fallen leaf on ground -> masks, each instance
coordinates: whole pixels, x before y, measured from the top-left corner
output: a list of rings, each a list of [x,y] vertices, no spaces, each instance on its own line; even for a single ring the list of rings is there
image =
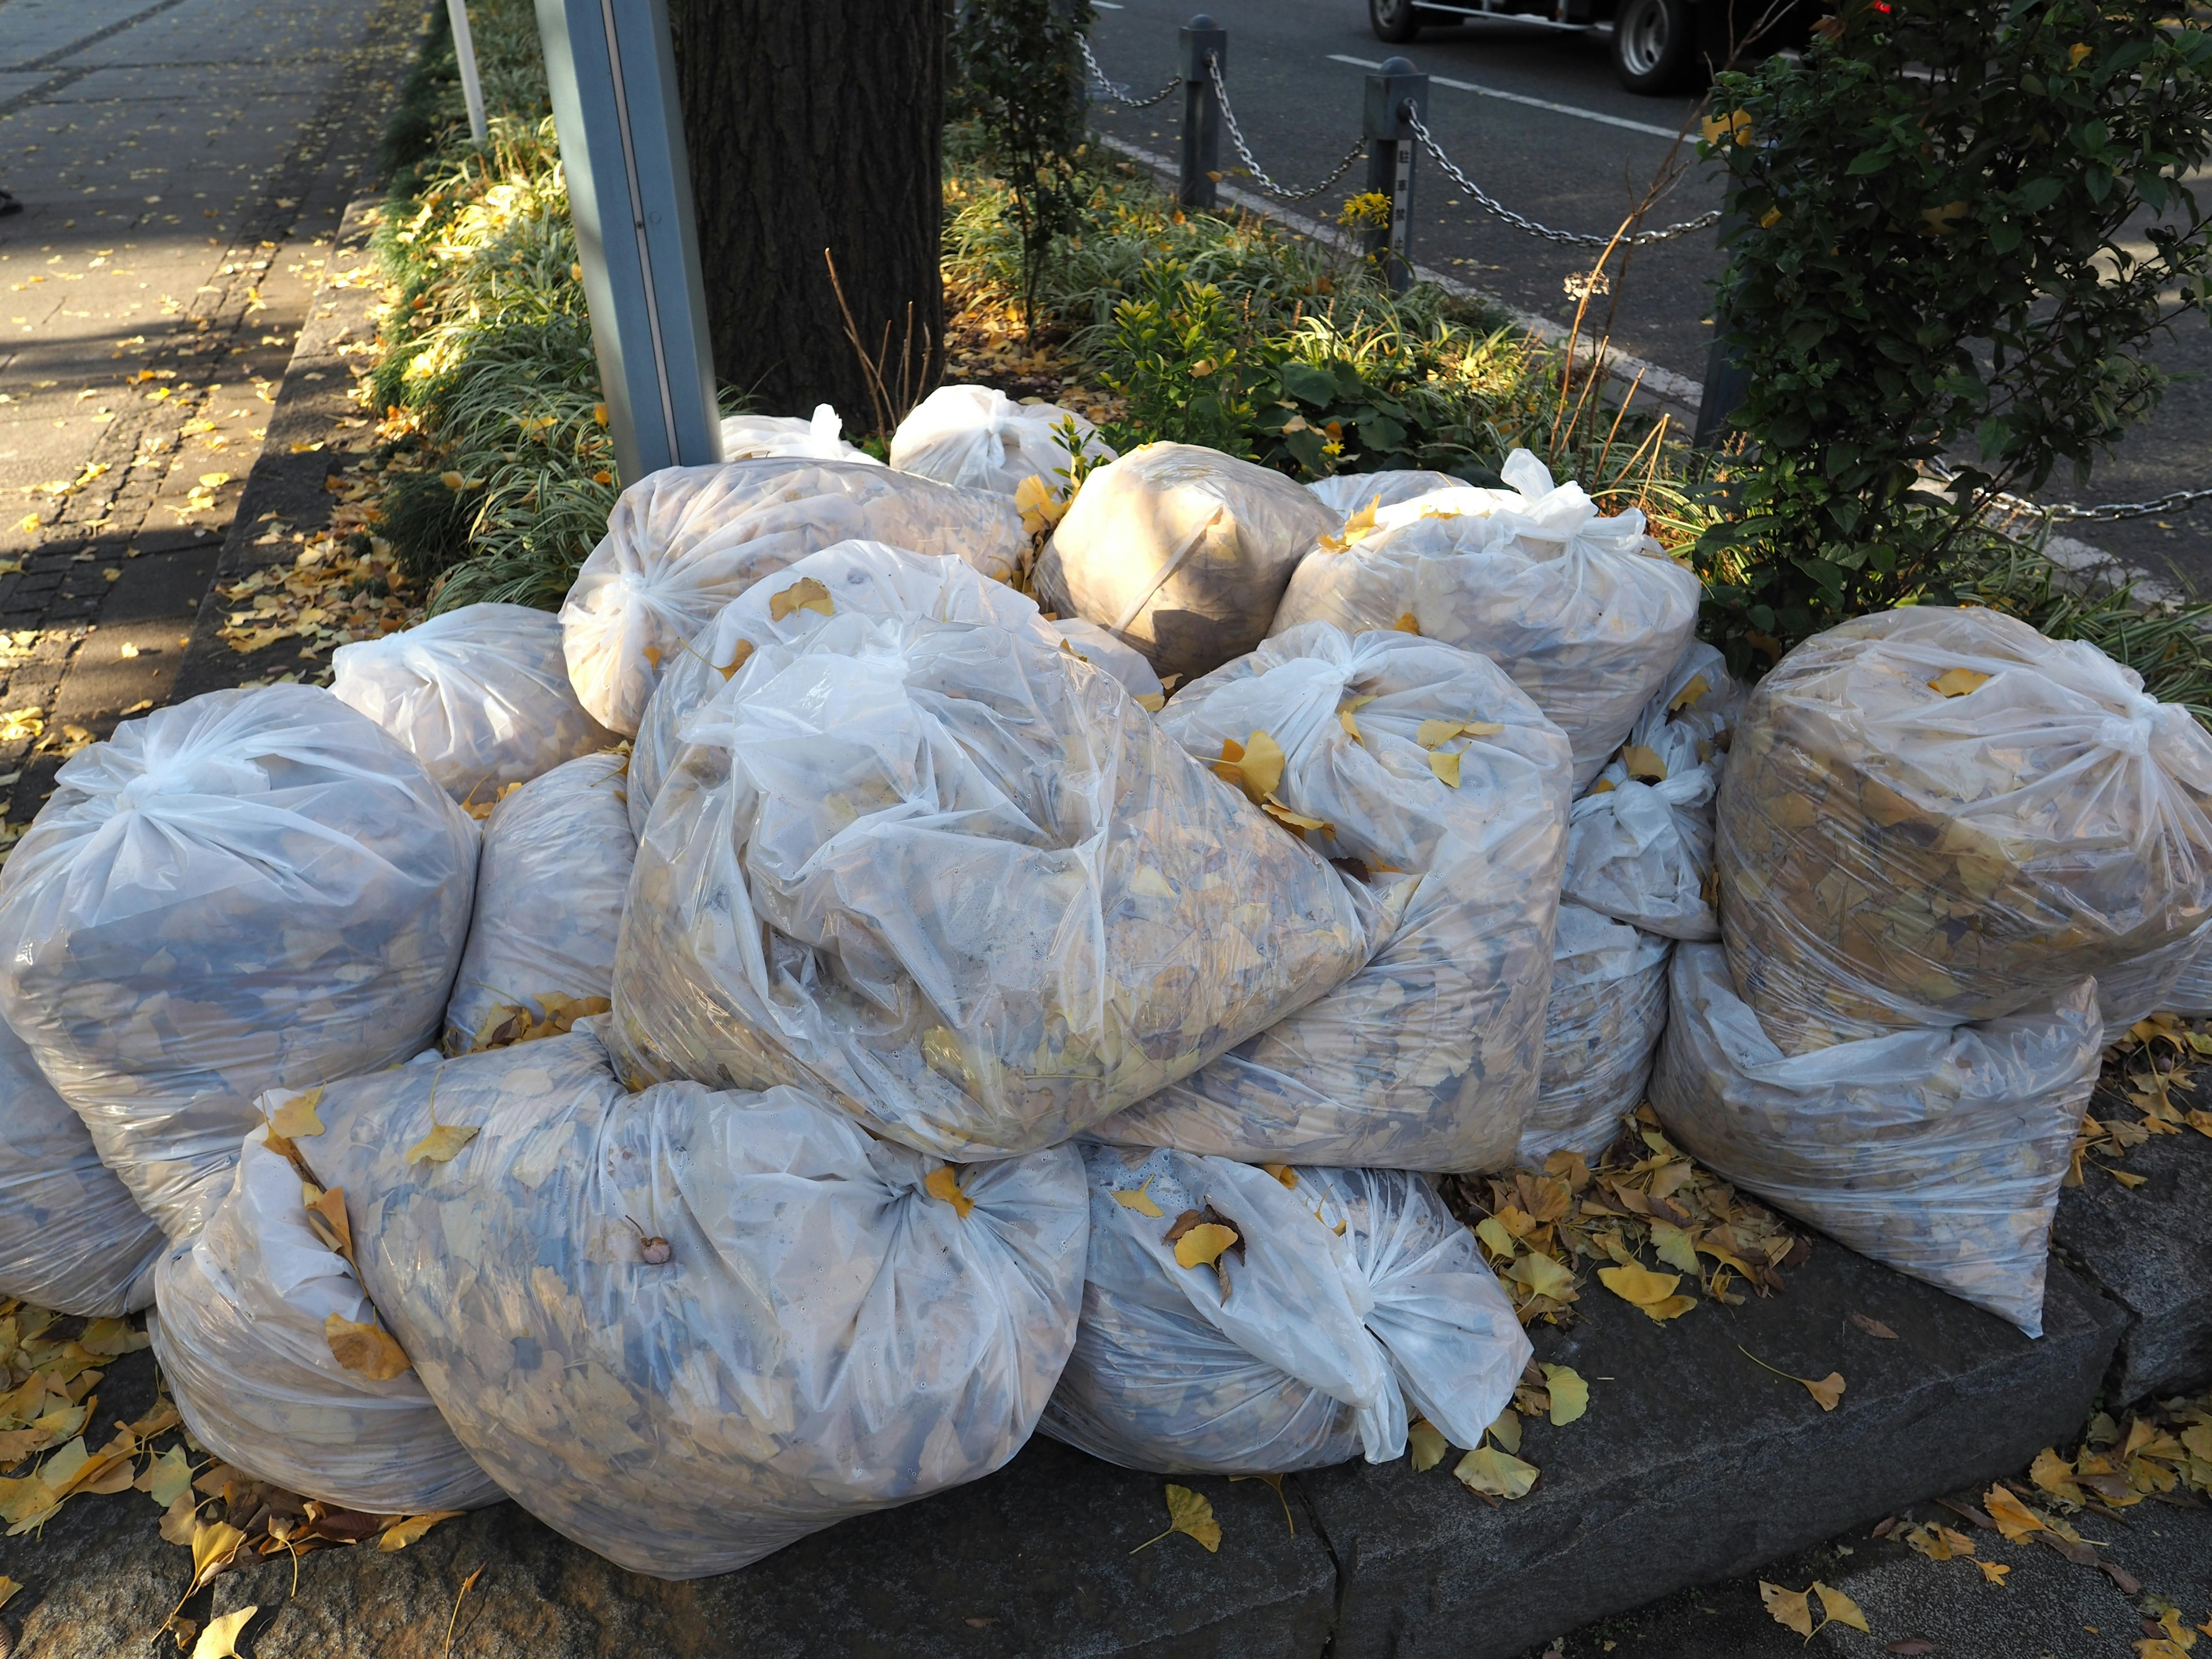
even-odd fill
[[[7,1603],[23,1586],[5,1575],[0,1575],[0,1607],[4,1607]]]
[[[1511,1407],[1503,1408],[1486,1432],[1505,1451],[1517,1454],[1520,1449],[1522,1436],[1520,1417]]]
[[[1841,1373],[1832,1371],[1821,1379],[1809,1379],[1784,1371],[1765,1362],[1738,1345],[1739,1351],[1755,1364],[1776,1376],[1798,1383],[1808,1390],[1825,1412],[1836,1410],[1847,1385]]]
[[[1871,1633],[1864,1614],[1853,1599],[1842,1591],[1816,1580],[1809,1588],[1819,1598],[1826,1616],[1826,1621],[1841,1624],[1865,1633]]]
[[[1773,1619],[1808,1640],[1813,1633],[1813,1621],[1808,1592],[1793,1590],[1761,1580],[1758,1585],[1763,1606]]]
[[[191,1540],[194,1571],[191,1590],[194,1594],[230,1564],[246,1537],[241,1530],[226,1522],[202,1522],[194,1531]]]
[[[1541,1367],[1550,1397],[1549,1422],[1555,1426],[1563,1426],[1579,1419],[1588,1412],[1589,1391],[1587,1382],[1571,1367],[1546,1364]]]
[[[2038,1454],[2030,1469],[2030,1479],[2039,1489],[2075,1507],[2080,1507],[2084,1500],[2082,1492],[2074,1478],[2073,1466],[2051,1448],[2045,1448]]]
[[[1167,1529],[1138,1546],[1132,1554],[1179,1532],[1193,1538],[1210,1553],[1218,1553],[1223,1534],[1206,1498],[1190,1489],[1170,1483],[1164,1492],[1171,1522]]]
[[[1598,1277],[1607,1288],[1658,1322],[1680,1316],[1697,1305],[1694,1297],[1674,1294],[1682,1275],[1662,1274],[1632,1262],[1599,1269]]]
[[[380,1537],[378,1547],[380,1553],[390,1553],[403,1550],[418,1540],[441,1522],[462,1516],[466,1511],[440,1511],[407,1517],[383,1531]]]
[[[2008,1565],[1992,1562],[1977,1560],[1975,1564],[1979,1569],[1986,1580],[1994,1584],[2002,1585],[2010,1569]]]
[[[2049,1528],[2045,1520],[2028,1507],[2006,1486],[1992,1486],[1984,1496],[1983,1506],[1994,1521],[2000,1533],[2010,1542],[2021,1542]]]
[[[1229,1476],[1232,1484],[1246,1480],[1256,1480],[1271,1486],[1281,1504],[1290,1534],[1295,1536],[1295,1523],[1288,1507],[1286,1496],[1283,1486],[1285,1476],[1280,1474],[1256,1474]]]
[[[1863,1313],[1854,1312],[1850,1315],[1850,1322],[1867,1334],[1881,1340],[1899,1340],[1897,1333],[1883,1322]]]
[[[1489,1497],[1510,1500],[1524,1497],[1533,1487],[1541,1472],[1534,1466],[1494,1447],[1484,1446],[1467,1454],[1454,1468],[1454,1475],[1474,1492]]]
[[[395,1340],[376,1324],[350,1322],[334,1312],[325,1317],[325,1340],[334,1358],[342,1366],[372,1381],[388,1381],[409,1370],[411,1364]]]
[[[1408,1427],[1407,1443],[1412,1468],[1417,1473],[1425,1472],[1440,1463],[1450,1448],[1443,1433],[1425,1419],[1416,1420]]]
[[[191,1652],[191,1659],[238,1659],[236,1644],[245,1627],[258,1612],[258,1604],[249,1606],[211,1620],[200,1632]]]

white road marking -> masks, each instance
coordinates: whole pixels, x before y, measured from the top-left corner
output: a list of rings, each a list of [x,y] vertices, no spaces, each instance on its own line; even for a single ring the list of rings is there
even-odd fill
[[[1678,130],[1498,89],[1445,76],[1431,76],[1432,84],[1573,117],[1672,140],[1678,136]],[[1380,63],[1340,54],[1328,54],[1328,60],[1376,71],[1382,67]]]

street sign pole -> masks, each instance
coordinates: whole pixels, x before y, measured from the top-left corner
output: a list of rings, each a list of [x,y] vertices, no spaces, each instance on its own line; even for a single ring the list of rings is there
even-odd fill
[[[537,0],[537,10],[593,337],[621,479],[625,485],[666,466],[718,463],[722,456],[703,284],[665,0]]]
[[[465,0],[447,0],[448,18],[472,139],[480,145],[486,141],[488,129],[479,75]]]

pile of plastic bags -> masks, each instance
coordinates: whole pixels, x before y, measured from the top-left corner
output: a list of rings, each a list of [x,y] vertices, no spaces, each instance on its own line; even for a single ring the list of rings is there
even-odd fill
[[[891,467],[960,487],[1012,497],[1033,477],[1051,492],[1064,489],[1077,456],[1094,464],[1111,463],[1117,456],[1083,416],[1054,404],[1017,403],[995,388],[949,384],[931,393],[900,423],[889,447]],[[1062,444],[1058,432],[1071,428],[1076,441],[1072,450]]]

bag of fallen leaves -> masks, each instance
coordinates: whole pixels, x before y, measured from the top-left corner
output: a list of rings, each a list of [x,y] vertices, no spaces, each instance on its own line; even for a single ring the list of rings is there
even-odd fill
[[[568,680],[558,620],[544,611],[521,605],[488,603],[465,606],[381,638],[341,646],[333,655],[332,694],[373,720],[417,757],[434,779],[476,816],[483,816],[502,787],[532,779],[567,760],[613,744],[617,739],[584,711]]]
[[[963,1160],[1054,1145],[1177,1079],[1328,989],[1363,963],[1388,920],[1322,860],[1182,751],[1109,676],[1023,632],[996,626],[846,611],[825,618],[795,643],[766,641],[682,729],[687,741],[643,833],[616,968],[612,1046],[634,1083],[685,1077],[744,1089],[794,1083],[821,1092],[902,1145]]]
[[[1424,470],[1394,470],[1371,473],[1340,474],[1309,483],[1304,487],[1342,521],[1360,513],[1391,506],[1439,490],[1462,487],[1462,480],[1444,472]]]
[[[0,1022],[0,1295],[66,1314],[114,1317],[143,1308],[153,1298],[153,1268],[164,1249],[164,1237],[111,1170],[102,1164],[84,1124],[49,1085],[25,1044]]]
[[[1520,1168],[1542,1169],[1551,1154],[1565,1150],[1593,1160],[1611,1143],[1642,1099],[1668,1016],[1667,967],[1673,941],[1612,920],[1575,903],[1561,903],[1559,912],[1538,1098],[1512,1161]]]
[[[1669,1133],[1702,1164],[1857,1251],[2008,1318],[2032,1336],[2039,1334],[2049,1232],[2079,1122],[2098,1074],[2102,1030],[2092,985],[2086,981],[2042,1008],[1978,1024],[1909,1030],[1787,1057],[1734,989],[1720,946],[1686,944],[1676,949],[1670,981],[1671,1015],[1650,1085],[1650,1102]]]
[[[1052,404],[1018,404],[997,389],[972,385],[945,385],[931,393],[899,423],[889,447],[891,467],[956,486],[1012,497],[1028,478],[1040,477],[1048,488],[1064,488],[1073,460],[1054,429],[1072,422],[1081,454],[1095,465],[1114,461],[1117,453],[1097,436],[1089,420]]]
[[[1271,633],[1322,619],[1352,632],[1395,629],[1442,641],[1493,658],[1572,742],[1577,791],[1586,788],[1626,738],[1636,718],[1680,659],[1695,625],[1701,590],[1695,576],[1662,553],[1637,509],[1606,519],[1577,483],[1553,486],[1549,472],[1528,452],[1515,450],[1502,471],[1510,490],[1457,487],[1357,514],[1299,566],[1283,596]]]
[[[414,757],[363,716],[313,687],[283,685],[210,693],[125,725],[64,765],[53,794],[0,876],[0,935],[11,942],[0,976],[0,1010],[89,1129],[103,1158],[173,1241],[191,1239],[222,1194],[264,1089],[304,1085],[401,1060],[433,1042],[467,932],[478,831]]]
[[[444,1045],[447,1054],[460,1054],[555,1034],[610,1006],[613,963],[635,847],[624,789],[625,757],[604,752],[570,761],[503,798],[485,825],[470,931],[445,1017]]]
[[[510,1494],[557,1531],[636,1571],[673,1579],[734,1570],[837,1519],[913,1499],[990,1473],[1012,1456],[1033,1430],[1073,1341],[1088,1221],[1079,1158],[1067,1147],[963,1170],[896,1147],[800,1091],[715,1094],[690,1083],[626,1092],[589,1022],[568,1036],[333,1085],[319,1104],[325,1133],[298,1143],[320,1178],[345,1190],[363,1283],[460,1440]]]
[[[866,465],[882,465],[875,458],[842,439],[842,419],[832,404],[817,404],[811,417],[743,414],[724,416],[720,424],[725,461],[783,457],[853,461]]]
[[[1252,649],[1265,635],[1293,568],[1320,538],[1338,528],[1338,516],[1281,473],[1200,447],[1154,442],[1091,473],[1059,524],[1035,574],[1035,590],[1048,610],[1092,621],[1142,653],[1163,678],[1194,678]]]
[[[1162,1145],[1254,1162],[1287,1161],[1446,1171],[1494,1167],[1510,1159],[1536,1100],[1571,760],[1564,737],[1492,662],[1455,647],[1389,631],[1349,635],[1325,623],[1282,634],[1177,694],[1158,719],[1161,728],[1401,919],[1376,956],[1341,985],[1091,1133],[1118,1144]]]
[[[1154,713],[1165,702],[1166,686],[1145,656],[1097,625],[1079,617],[1058,617],[1051,624],[1066,640],[1067,650],[1114,676],[1134,698]]]
[[[1001,497],[954,488],[872,464],[781,458],[662,470],[625,489],[609,518],[607,533],[583,563],[559,613],[568,671],[584,708],[614,731],[633,735],[662,670],[724,605],[757,581],[824,547],[851,539],[876,539],[924,554],[959,557],[994,580],[1012,580],[1028,543],[1017,511]]]
[[[1396,1171],[1249,1165],[1165,1150],[1126,1151],[1085,1143],[1091,1208],[1090,1252],[1075,1347],[1042,1425],[1046,1434],[1114,1463],[1155,1472],[1284,1473],[1364,1457],[1380,1463],[1404,1455],[1410,1419],[1423,1416],[1455,1444],[1475,1447],[1510,1401],[1532,1348],[1471,1235],[1420,1177]]]
[[[285,1490],[368,1514],[416,1514],[482,1506],[503,1496],[455,1438],[363,1291],[354,1267],[344,1194],[303,1181],[301,1170],[258,1127],[246,1139],[230,1189],[195,1243],[169,1250],[159,1268],[157,1307],[147,1323],[155,1354],[191,1435],[226,1463]],[[311,1131],[315,1096],[310,1091],[303,1121],[296,1133]],[[288,1092],[264,1097],[283,1120]]]
[[[1571,809],[1564,899],[1646,932],[1678,939],[1710,941],[1720,938],[1713,872],[1713,802],[1740,697],[1717,650],[1694,641],[1634,725],[1627,740]]]
[[[1897,1029],[1990,1019],[2051,1000],[2087,977],[2097,976],[2106,1017],[2123,1026],[2152,1011],[2212,911],[2212,740],[2185,709],[2142,695],[2139,678],[2084,642],[2053,641],[1996,611],[1923,606],[1857,618],[1797,647],[1756,688],[1732,746],[1719,794],[1717,854],[1724,933],[1735,981],[1777,1045],[1791,1054]],[[2144,1006],[2122,1006],[2130,978]]]
[[[868,541],[852,541],[811,553],[729,602],[684,648],[662,659],[660,678],[637,728],[628,778],[630,822],[641,836],[653,801],[682,750],[684,721],[723,688],[755,651],[771,641],[791,644],[809,636],[828,617],[842,613],[920,616],[946,621],[992,624],[1026,631],[1047,647],[1057,647],[1059,638],[1030,598],[963,563]]]

